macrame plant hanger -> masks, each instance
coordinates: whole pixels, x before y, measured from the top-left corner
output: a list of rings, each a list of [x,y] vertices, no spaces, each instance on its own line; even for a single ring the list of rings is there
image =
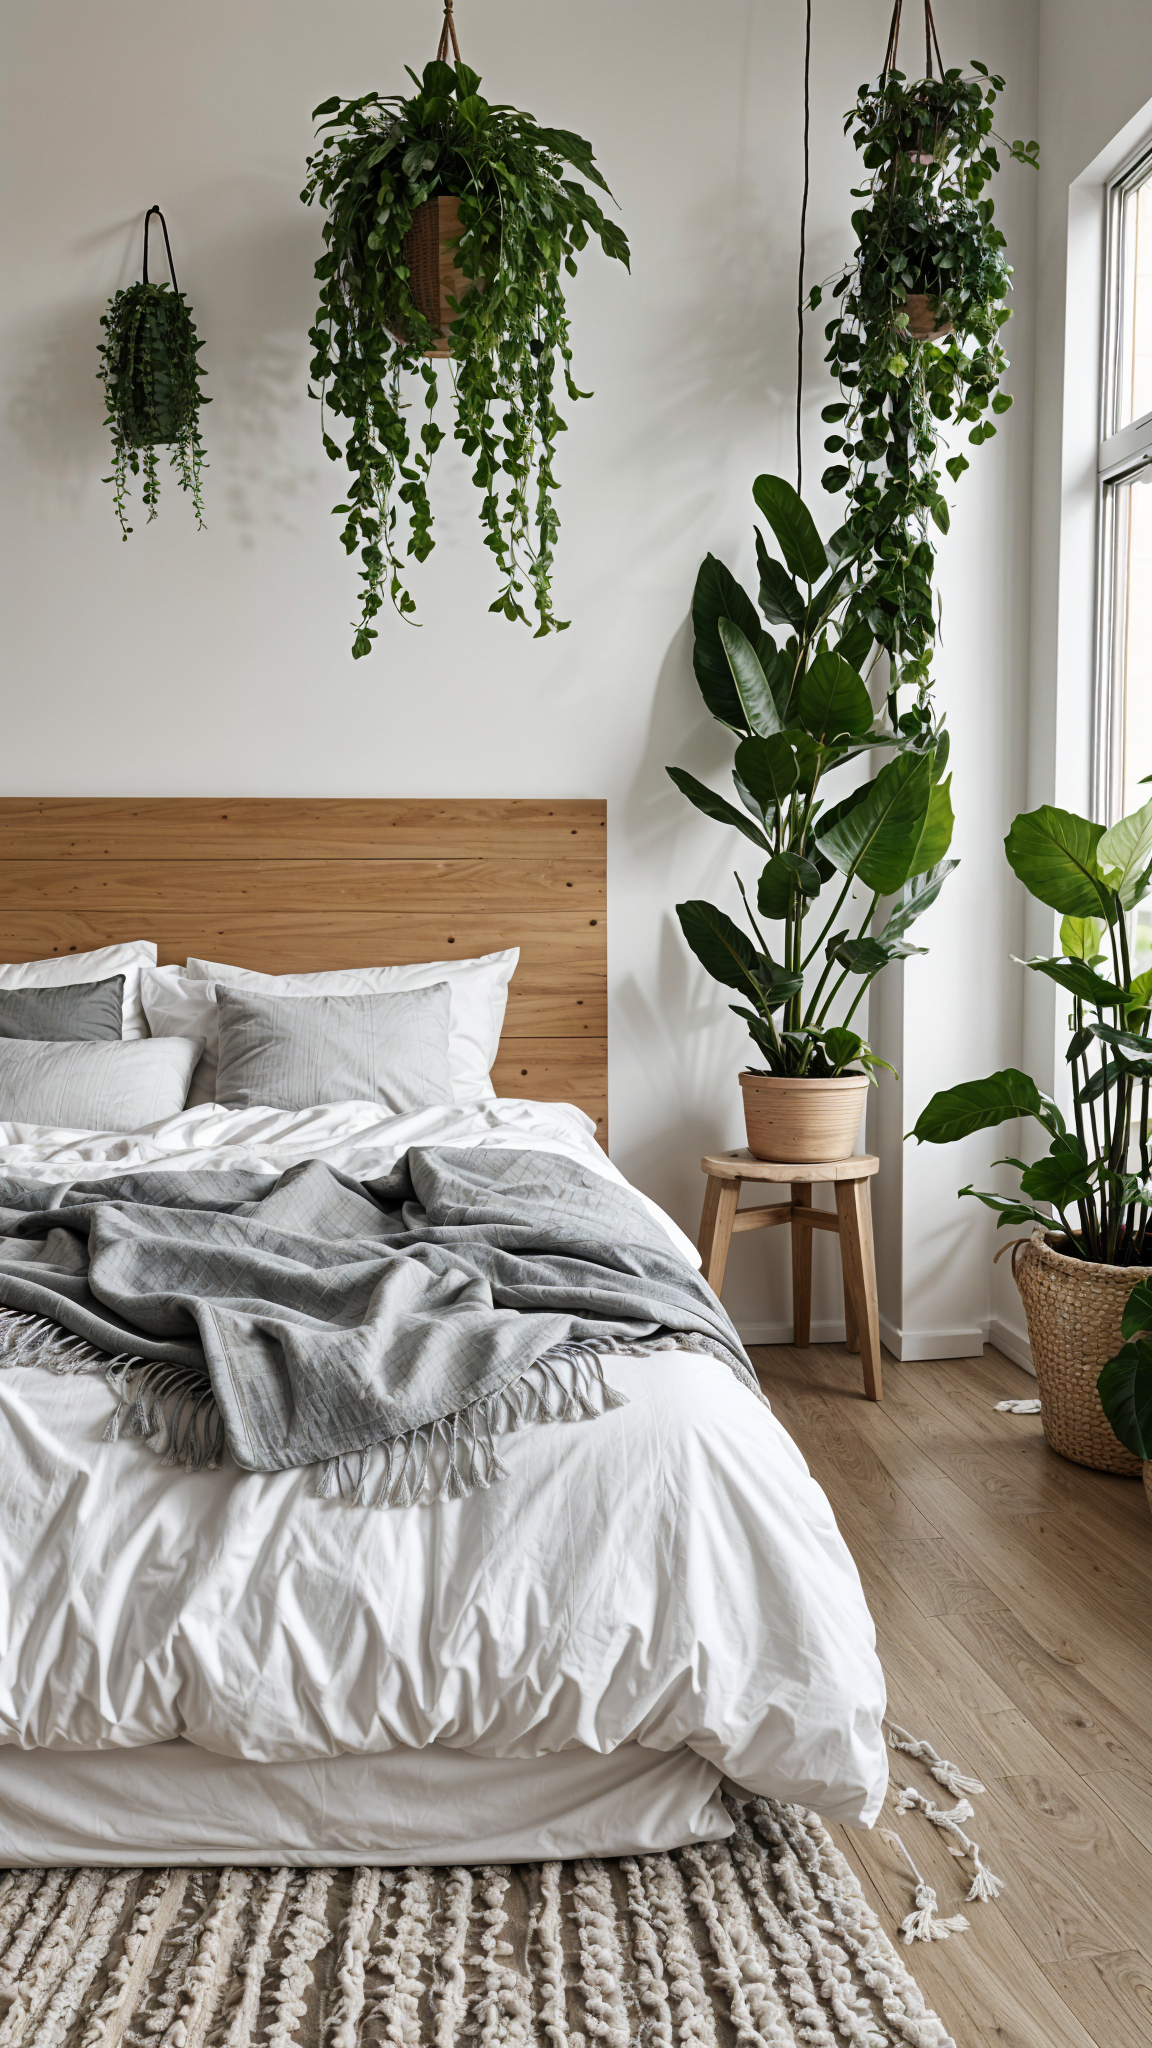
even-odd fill
[[[462,61],[454,21],[453,0],[445,0],[444,11],[444,19],[436,54],[437,61],[449,63],[449,48],[453,53],[457,62]]]
[[[930,0],[924,0],[925,41],[926,55],[926,77],[930,80],[934,78],[933,63],[933,52],[940,78],[944,78],[944,69]],[[903,0],[895,0],[891,22],[882,76],[885,83],[895,66],[902,11]]]
[[[174,295],[179,296],[168,232],[163,214],[158,205],[151,206],[145,215],[143,237],[143,276],[142,280],[145,285],[149,283],[148,260],[148,242],[150,221],[154,214],[159,218],[162,229],[171,282]]]

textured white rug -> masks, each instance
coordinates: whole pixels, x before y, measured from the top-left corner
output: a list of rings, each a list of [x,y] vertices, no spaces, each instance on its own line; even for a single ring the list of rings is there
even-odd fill
[[[737,1830],[727,1842],[632,1859],[439,1870],[69,1870],[12,1872],[0,1878],[0,2048],[281,2048],[369,2048],[369,2044],[510,2044],[510,2048],[674,2048],[792,2048],[951,2047],[951,2041],[864,1898],[857,1880],[815,1814],[750,1798],[729,1802]]]

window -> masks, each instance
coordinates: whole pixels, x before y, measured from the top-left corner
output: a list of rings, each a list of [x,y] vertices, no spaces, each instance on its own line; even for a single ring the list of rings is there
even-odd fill
[[[1108,823],[1147,802],[1150,790],[1140,785],[1152,772],[1152,153],[1148,151],[1110,186],[1106,353],[1099,467],[1101,490],[1100,624],[1096,737],[1096,814]],[[1140,948],[1152,958],[1152,914]]]

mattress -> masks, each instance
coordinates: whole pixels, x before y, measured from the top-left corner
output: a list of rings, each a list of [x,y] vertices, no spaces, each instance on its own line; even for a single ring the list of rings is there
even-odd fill
[[[672,1352],[606,1360],[606,1375],[625,1403],[594,1419],[538,1425],[500,1440],[506,1478],[465,1498],[377,1512],[318,1496],[309,1470],[184,1472],[137,1440],[101,1441],[116,1401],[102,1378],[20,1365],[0,1369],[0,1790],[11,1827],[36,1828],[12,1787],[39,1786],[43,1860],[63,1860],[71,1768],[98,1786],[129,1783],[115,1771],[166,1769],[158,1757],[201,1751],[188,1768],[225,1773],[229,1762],[302,1771],[292,1784],[328,1785],[327,1767],[370,1769],[411,1752],[500,1765],[561,1767],[577,1752],[608,1767],[621,1752],[706,1767],[699,1788],[724,1774],[750,1792],[817,1808],[827,1820],[872,1823],[885,1792],[884,1686],[860,1581],[826,1498],[776,1417],[715,1358]],[[120,1137],[0,1129],[5,1169],[46,1181],[93,1177],[128,1165],[284,1165],[316,1156],[357,1177],[383,1173],[413,1142],[539,1146],[617,1178],[578,1110],[503,1101],[384,1120],[370,1104],[303,1113],[190,1111],[151,1132]],[[91,1839],[120,1822],[88,1807]],[[252,1840],[267,1836],[267,1812],[253,1807]],[[672,1222],[662,1219],[674,1244],[694,1257]],[[477,1828],[500,1831],[490,1811]]]
[[[0,1749],[0,1866],[86,1865],[432,1865],[499,1863],[645,1853],[726,1836],[732,1827],[719,1796],[720,1772],[689,1750],[660,1754],[628,1743],[606,1756],[575,1749],[524,1761],[482,1758],[436,1745],[366,1757],[344,1755],[307,1764],[256,1764],[210,1754],[181,1739],[143,1749],[86,1753]]]

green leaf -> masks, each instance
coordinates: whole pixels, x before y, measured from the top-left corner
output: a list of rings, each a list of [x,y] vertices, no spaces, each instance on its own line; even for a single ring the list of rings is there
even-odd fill
[[[811,586],[816,584],[829,568],[828,557],[811,516],[795,489],[781,477],[765,474],[754,479],[753,498],[772,529],[789,570]]]
[[[1105,927],[1102,920],[1094,917],[1072,917],[1066,916],[1062,919],[1059,935],[1062,952],[1068,959],[1091,960],[1101,953]]]
[[[743,740],[736,749],[735,762],[736,772],[756,802],[765,810],[785,802],[798,781],[798,771],[795,753],[784,735],[777,734],[765,738],[755,737]]]
[[[1101,912],[1110,919],[1112,904],[1097,867],[1096,852],[1104,827],[1049,805],[1016,817],[1005,841],[1006,855],[1014,872],[1033,896],[1066,915],[1088,917]]]
[[[823,1040],[824,1050],[833,1068],[834,1076],[840,1074],[845,1066],[860,1056],[864,1049],[864,1042],[860,1035],[850,1029],[840,1026],[827,1031]]]
[[[1039,1090],[1032,1079],[1018,1070],[1009,1068],[995,1073],[983,1079],[961,1084],[935,1094],[919,1116],[912,1132],[918,1142],[948,1143],[1027,1114],[1039,1120],[1052,1134],[1064,1134],[1064,1121],[1055,1103]]]
[[[1082,1152],[1078,1154],[1063,1147],[1054,1147],[1051,1151],[1026,1169],[1021,1176],[1021,1188],[1032,1200],[1049,1203],[1063,1211],[1072,1203],[1087,1198],[1092,1189],[1092,1173]]]
[[[1152,1459],[1152,1345],[1144,1341],[1128,1344],[1104,1367],[1097,1380],[1097,1388],[1102,1406],[1114,1433],[1125,1447],[1144,1460]]]
[[[667,767],[666,772],[683,795],[706,815],[739,831],[756,846],[765,851],[771,851],[770,841],[752,819],[686,771],[676,767]]]
[[[1011,956],[1020,964],[1043,974],[1081,999],[1097,1007],[1115,1007],[1124,1003],[1126,999],[1124,991],[1095,973],[1084,961],[1077,959],[1066,960],[1038,957],[1023,959]]]
[[[1145,806],[1119,821],[1102,834],[1096,846],[1096,865],[1105,884],[1119,894],[1125,909],[1131,909],[1147,889],[1149,865],[1152,861],[1152,799]]]
[[[700,567],[693,595],[692,614],[695,639],[693,657],[694,669],[705,703],[714,717],[740,734],[748,730],[746,718],[719,635],[718,620],[724,616],[740,628],[759,655],[761,639],[772,645],[762,626],[754,604],[723,563],[709,553]]]
[[[868,887],[883,895],[895,894],[908,879],[924,829],[932,787],[930,756],[903,754],[883,767],[858,805],[816,833],[820,849],[845,876],[857,875]]]
[[[1152,1074],[1152,1039],[1092,1020],[1087,1027],[1092,1035],[1114,1050],[1118,1057],[1118,1062],[1125,1070],[1142,1076]]]
[[[764,1007],[763,972],[771,967],[742,931],[725,913],[705,901],[691,900],[675,906],[686,941],[705,970],[721,984],[735,989],[760,1007]]]
[[[1148,1007],[1152,1002],[1152,968],[1135,978],[1131,983],[1127,1007],[1130,1012]]]
[[[1124,1337],[1130,1339],[1152,1332],[1152,1279],[1146,1279],[1138,1282],[1129,1295],[1121,1319],[1121,1330]]]
[[[760,576],[759,601],[764,616],[772,623],[786,625],[798,633],[803,631],[807,613],[805,598],[781,563],[769,556],[761,535],[756,531],[757,559]]]
[[[867,621],[859,621],[840,637],[835,650],[848,665],[862,676],[864,667],[875,641],[872,628]]]
[[[951,775],[942,780],[933,779],[930,792],[927,813],[909,872],[910,876],[934,870],[942,861],[950,846],[954,827],[954,819],[950,799]]]
[[[724,615],[717,620],[718,633],[747,725],[754,734],[764,737],[781,732],[781,724],[774,697],[754,648],[739,626]]]
[[[819,894],[821,884],[819,872],[813,863],[792,850],[772,855],[762,872],[758,884],[757,905],[762,916],[769,919],[786,918],[797,891],[812,899]]]
[[[872,976],[894,959],[922,953],[927,950],[898,940],[888,943],[871,936],[855,938],[832,938],[827,947],[827,956],[853,973]]]
[[[872,704],[862,679],[837,650],[821,649],[801,678],[797,695],[797,713],[803,725],[814,738],[826,742],[844,734],[856,737],[868,732],[873,722]]]
[[[877,935],[882,943],[889,943],[903,936],[911,925],[936,899],[947,878],[960,864],[955,860],[945,860],[927,871],[916,875],[905,884],[881,932]]]

